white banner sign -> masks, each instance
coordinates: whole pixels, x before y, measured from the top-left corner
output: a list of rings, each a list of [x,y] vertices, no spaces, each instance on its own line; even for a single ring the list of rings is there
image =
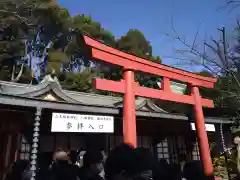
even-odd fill
[[[52,116],[51,132],[79,132],[98,133],[113,133],[114,131],[114,118],[111,116],[105,116],[85,115],[74,114],[58,113],[53,113]]]
[[[215,125],[213,124],[205,124],[206,131],[213,132],[215,132]],[[191,126],[192,130],[196,131],[194,130],[196,130],[195,123],[191,123]]]

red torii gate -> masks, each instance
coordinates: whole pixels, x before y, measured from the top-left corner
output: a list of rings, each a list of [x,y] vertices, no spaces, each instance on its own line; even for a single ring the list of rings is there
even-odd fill
[[[136,117],[135,96],[139,96],[165,100],[189,104],[193,105],[194,109],[197,133],[199,140],[201,158],[203,162],[205,174],[210,175],[213,171],[212,163],[210,153],[208,139],[205,127],[204,117],[202,107],[213,107],[213,101],[207,99],[201,98],[198,86],[202,87],[213,88],[216,78],[203,77],[192,73],[151,62],[145,59],[137,57],[113,48],[84,35],[83,37],[86,44],[90,51],[91,58],[101,60],[105,62],[117,65],[123,67],[124,79],[119,82],[102,79],[95,79],[94,84],[96,89],[120,93],[124,93],[123,120],[123,130],[124,142],[131,144],[136,148]],[[161,76],[163,77],[161,90],[152,89],[152,88],[141,87],[134,79],[134,71],[140,71]],[[170,79],[177,80],[188,83],[191,87],[191,95],[182,95],[171,92]]]

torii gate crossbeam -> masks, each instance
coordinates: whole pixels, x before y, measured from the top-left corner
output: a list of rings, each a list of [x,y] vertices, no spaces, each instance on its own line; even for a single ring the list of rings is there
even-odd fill
[[[155,63],[149,61],[129,54],[105,45],[104,44],[84,35],[83,37],[90,53],[90,58],[96,59],[122,67],[124,79],[119,82],[102,79],[95,79],[94,83],[96,89],[120,93],[124,93],[123,120],[123,130],[124,142],[131,144],[135,147],[137,142],[136,137],[136,113],[135,96],[139,96],[158,99],[183,103],[193,105],[195,114],[196,128],[200,146],[200,154],[203,162],[205,174],[210,175],[213,171],[207,134],[205,128],[204,117],[202,107],[213,107],[213,101],[201,97],[199,91],[199,87],[213,88],[216,79],[214,78],[203,77],[195,74],[178,69],[172,68],[171,67]],[[139,86],[139,85],[134,79],[134,71],[140,71],[160,76],[163,78],[161,90],[153,89]],[[170,79],[185,82],[191,86],[191,95],[180,95],[171,91],[170,83]]]

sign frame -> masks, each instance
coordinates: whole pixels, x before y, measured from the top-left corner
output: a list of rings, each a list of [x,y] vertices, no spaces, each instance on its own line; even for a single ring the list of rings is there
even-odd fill
[[[53,112],[52,114],[51,125],[51,132],[61,132],[82,133],[114,133],[114,117],[112,116],[104,116],[94,115],[80,114],[60,113]]]

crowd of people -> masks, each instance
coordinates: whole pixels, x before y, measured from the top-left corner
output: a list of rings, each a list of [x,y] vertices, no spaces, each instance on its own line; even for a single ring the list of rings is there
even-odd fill
[[[145,148],[134,148],[126,144],[121,144],[111,151],[105,160],[101,151],[92,150],[86,151],[83,157],[83,165],[80,167],[78,162],[71,162],[69,156],[66,151],[60,150],[56,151],[53,156],[53,161],[50,167],[45,172],[37,172],[35,178],[37,180],[180,180],[184,179],[189,180],[209,180],[215,178],[212,176],[206,177],[204,174],[201,161],[191,161],[184,164],[183,168],[176,166],[170,166],[165,159],[158,160],[154,158],[149,150]],[[30,166],[28,161],[21,160],[16,162],[15,162],[10,173],[6,176],[5,180],[30,180],[32,176],[32,172],[30,170]]]

